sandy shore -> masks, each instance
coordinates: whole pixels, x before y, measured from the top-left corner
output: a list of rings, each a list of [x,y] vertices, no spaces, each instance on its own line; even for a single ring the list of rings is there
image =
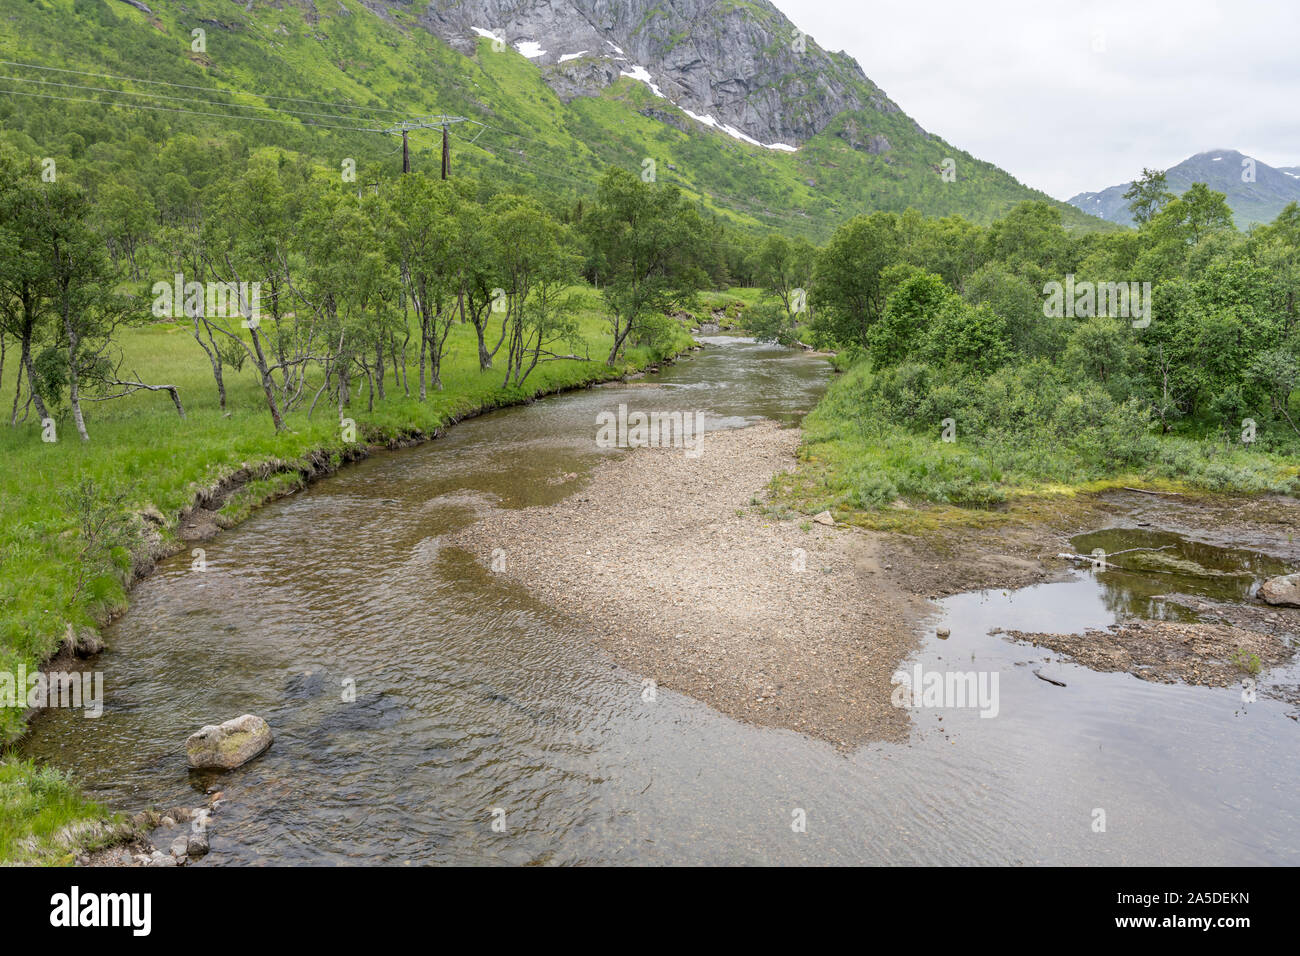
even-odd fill
[[[667,688],[686,693],[737,719],[800,731],[845,747],[870,739],[903,739],[908,727],[907,713],[890,705],[890,675],[916,644],[926,605],[882,566],[879,535],[769,517],[753,501],[763,499],[771,475],[794,466],[799,431],[767,423],[708,435],[700,458],[687,458],[681,449],[642,449],[599,465],[583,489],[554,506],[496,513],[467,529],[453,541],[489,567],[493,548],[505,551],[505,574],[545,600],[589,623],[595,640],[616,661]]]

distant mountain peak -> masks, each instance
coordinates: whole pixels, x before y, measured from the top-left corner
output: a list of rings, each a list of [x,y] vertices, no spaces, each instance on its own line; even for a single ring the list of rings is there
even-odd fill
[[[1243,229],[1255,224],[1272,222],[1290,202],[1300,202],[1300,167],[1275,168],[1235,149],[1220,148],[1203,151],[1165,170],[1168,190],[1176,194],[1184,193],[1193,183],[1204,183],[1214,190],[1224,193],[1233,212],[1235,225]],[[1123,195],[1130,187],[1130,182],[1109,187],[1101,191],[1080,193],[1067,201],[1076,208],[1112,222],[1133,225],[1131,212]]]

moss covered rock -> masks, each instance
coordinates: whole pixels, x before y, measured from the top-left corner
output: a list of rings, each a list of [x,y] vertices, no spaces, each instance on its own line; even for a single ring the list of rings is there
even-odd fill
[[[254,715],[244,715],[217,725],[205,726],[187,739],[186,749],[189,766],[196,769],[233,769],[246,763],[266,750],[274,740],[266,720]]]

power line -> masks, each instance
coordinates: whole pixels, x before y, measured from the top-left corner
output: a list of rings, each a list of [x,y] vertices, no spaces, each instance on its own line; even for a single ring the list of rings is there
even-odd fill
[[[593,184],[588,180],[580,180],[576,178],[539,171],[530,165],[524,165],[506,160],[485,149],[488,155],[496,162],[525,171],[532,175],[545,177],[582,186],[588,189],[593,188]]]
[[[41,78],[0,75],[0,81],[27,83],[106,94],[107,98],[81,98],[0,88],[0,93],[66,102],[76,102],[170,113],[291,125],[303,128],[329,129],[356,132],[402,135],[403,173],[410,172],[408,133],[414,130],[438,128],[442,130],[441,176],[446,180],[450,174],[450,154],[449,127],[453,123],[470,122],[487,129],[485,124],[463,117],[444,114],[404,120],[386,129],[322,123],[317,120],[285,119],[241,113],[207,111],[123,101],[112,97],[130,96],[206,105],[222,110],[257,110],[282,116],[309,117],[355,121],[363,118],[242,103],[218,102],[205,98],[185,97],[123,89],[90,86],[80,83],[62,83]],[[375,113],[401,114],[398,110],[352,106],[302,98],[275,96],[128,77],[0,60],[0,65],[20,66],[79,76],[101,78],[123,83],[142,83],[171,88],[196,90],[230,96],[241,95],[257,98],[313,103],[340,109],[369,110]]]
[[[731,204],[730,208],[717,210],[718,213],[732,213],[750,217],[761,225],[765,225],[764,220],[771,219],[806,226],[812,217],[807,215],[803,217],[752,209],[749,200],[743,200],[698,186],[678,177],[660,177],[661,182],[678,187],[702,200],[706,198],[720,199]],[[594,187],[590,179],[581,179],[541,171],[530,164],[507,160],[485,147],[481,148],[495,161],[535,176],[540,176],[577,185],[589,191]],[[488,126],[487,130],[504,133],[547,145],[542,141],[495,126]]]
[[[442,115],[435,117],[431,116],[414,120],[405,120],[387,129],[378,132],[391,135],[400,134],[402,138],[403,174],[410,173],[410,162],[408,134],[413,130],[440,128],[442,133],[441,179],[445,180],[450,176],[449,126],[454,123],[467,122],[466,117]]]
[[[752,200],[744,199],[715,191],[691,183],[679,177],[667,177],[659,176],[660,181],[673,185],[702,198],[706,197],[720,199],[730,204],[730,212],[749,216],[758,220],[773,219],[806,226],[812,215],[799,216],[756,210],[752,207]],[[498,132],[544,146],[553,147],[554,145],[519,132],[493,125],[486,128],[490,131]],[[589,182],[566,177],[560,177],[534,170],[529,167],[534,174],[589,185]],[[489,151],[489,155],[501,162],[505,161]],[[597,156],[592,156],[597,163],[604,162]],[[507,165],[519,165],[513,163]]]

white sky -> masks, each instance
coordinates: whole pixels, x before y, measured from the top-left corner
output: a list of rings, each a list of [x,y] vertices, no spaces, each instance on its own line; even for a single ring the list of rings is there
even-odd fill
[[[868,76],[925,129],[1059,199],[1129,181],[1145,166],[1165,169],[1200,151],[1235,148],[1272,166],[1300,166],[1300,0],[889,0],[772,0],[798,26],[825,48],[855,56]]]

